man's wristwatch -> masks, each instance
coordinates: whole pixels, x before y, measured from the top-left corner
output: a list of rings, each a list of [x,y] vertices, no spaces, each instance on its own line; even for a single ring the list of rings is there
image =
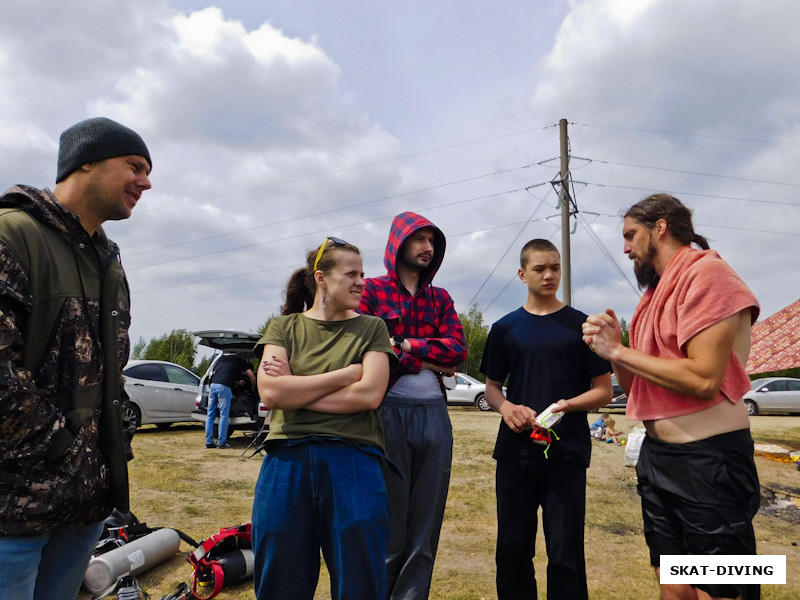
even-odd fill
[[[392,339],[392,343],[395,348],[400,349],[401,349],[402,345],[406,338],[398,335],[399,336],[394,336]]]

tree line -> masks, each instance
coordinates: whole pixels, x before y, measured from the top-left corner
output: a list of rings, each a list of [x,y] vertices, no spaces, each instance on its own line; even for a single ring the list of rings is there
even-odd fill
[[[198,345],[195,336],[186,329],[176,329],[161,336],[146,340],[140,337],[132,349],[131,359],[159,360],[170,362],[180,365],[201,376],[206,372],[212,358],[204,355],[196,364]],[[471,305],[467,311],[458,315],[463,327],[468,352],[466,360],[457,370],[481,381],[485,381],[485,376],[480,373],[479,369],[490,327],[484,320],[484,315],[477,305]],[[622,319],[622,341],[627,347],[629,336],[628,324]],[[277,315],[272,315],[256,330],[264,334],[271,320]]]
[[[132,349],[131,360],[157,360],[175,363],[189,370],[202,377],[210,365],[212,357],[204,355],[196,364],[198,345],[195,336],[188,329],[176,329],[164,335],[146,340],[141,336]],[[263,334],[266,330],[269,323],[276,315],[272,315],[256,330]]]
[[[197,344],[195,336],[187,329],[177,329],[158,337],[145,341],[141,336],[132,349],[131,359],[159,360],[171,362],[182,366],[202,377],[210,365],[211,357],[203,356],[196,364],[197,354]],[[457,370],[485,383],[485,377],[479,370],[490,326],[484,322],[483,312],[475,305],[471,305],[467,311],[459,314],[464,331],[468,352],[466,360]],[[800,377],[800,367],[769,373],[763,373],[751,376],[751,379],[773,376]],[[629,326],[625,319],[620,319],[622,330],[622,343],[629,347]],[[263,334],[270,322],[277,315],[272,315],[256,330]]]

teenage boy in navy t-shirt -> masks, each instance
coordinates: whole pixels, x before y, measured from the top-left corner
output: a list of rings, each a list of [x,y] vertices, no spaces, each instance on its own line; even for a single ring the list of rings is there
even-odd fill
[[[559,251],[549,240],[533,239],[521,250],[519,278],[528,288],[527,303],[493,324],[488,337],[480,369],[486,376],[486,400],[503,417],[493,455],[497,461],[496,480],[498,531],[496,554],[498,600],[538,598],[533,562],[538,521],[538,508],[542,507],[543,525],[548,558],[547,577],[547,599],[584,600],[588,598],[585,569],[584,542],[586,470],[589,465],[591,448],[586,411],[606,405],[612,398],[610,365],[588,349],[582,340],[581,328],[586,316],[556,298],[561,276]],[[530,436],[537,416],[552,405],[564,415],[553,428],[552,445],[548,448],[533,441]],[[502,386],[507,376],[509,397],[503,397]]]

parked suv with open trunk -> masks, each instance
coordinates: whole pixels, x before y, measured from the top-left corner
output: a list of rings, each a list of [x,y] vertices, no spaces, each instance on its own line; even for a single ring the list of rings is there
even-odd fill
[[[200,339],[199,344],[216,350],[208,369],[201,379],[192,418],[205,424],[207,415],[208,396],[212,374],[217,363],[224,355],[236,355],[251,362],[254,357],[254,346],[261,336],[260,334],[229,330],[206,330],[192,333]],[[229,420],[229,432],[236,429],[253,430],[260,430],[269,414],[266,408],[261,404],[257,390],[251,386],[249,380],[245,377],[245,385],[234,387]],[[220,420],[216,417],[215,424]]]

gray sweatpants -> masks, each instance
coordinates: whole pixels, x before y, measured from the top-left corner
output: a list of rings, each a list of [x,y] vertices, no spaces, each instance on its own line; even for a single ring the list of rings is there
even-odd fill
[[[385,430],[387,456],[398,468],[402,478],[388,468],[383,468],[390,501],[390,541],[386,560],[387,576],[387,599],[392,600],[423,600],[428,598],[432,574],[446,502],[451,471],[453,435],[444,395],[428,399],[405,398],[394,396],[390,393],[379,407]]]

